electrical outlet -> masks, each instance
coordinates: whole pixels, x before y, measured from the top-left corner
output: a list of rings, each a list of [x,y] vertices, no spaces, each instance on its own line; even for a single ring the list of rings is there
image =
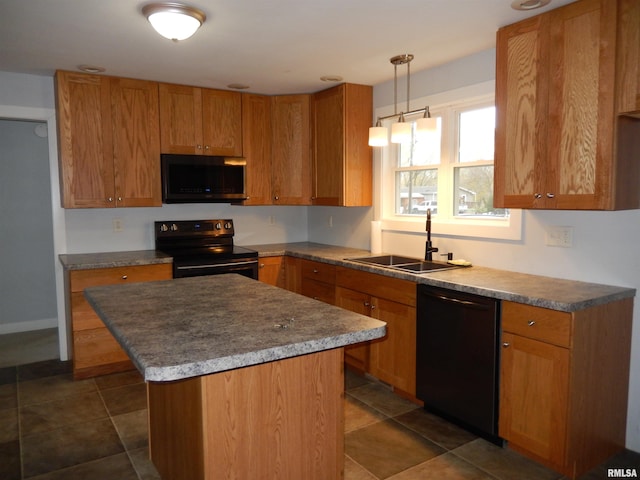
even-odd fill
[[[112,223],[113,227],[113,232],[117,232],[115,233],[121,232],[123,231],[123,227],[122,220],[119,218],[114,218]]]
[[[269,225],[275,225],[276,223],[276,221],[275,216],[271,215],[270,214],[268,221]]]
[[[332,228],[333,226],[333,218],[334,217],[330,216],[328,218],[328,227]]]
[[[546,228],[546,245],[551,246],[556,246],[568,248],[572,247],[573,243],[573,227],[561,226],[554,226]]]

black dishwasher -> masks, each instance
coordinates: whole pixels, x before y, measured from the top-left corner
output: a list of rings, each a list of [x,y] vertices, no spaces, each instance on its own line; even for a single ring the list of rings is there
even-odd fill
[[[499,335],[500,303],[496,300],[476,295],[419,284],[417,288],[417,319],[416,396],[423,401],[426,409],[498,445],[504,443],[498,436]]]

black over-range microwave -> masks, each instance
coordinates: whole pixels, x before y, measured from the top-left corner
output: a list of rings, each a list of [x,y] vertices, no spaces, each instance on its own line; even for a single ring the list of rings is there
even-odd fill
[[[213,156],[191,155],[161,154],[162,191],[162,203],[213,203],[217,202],[236,203],[246,199],[245,184],[245,176],[246,162],[244,158]]]

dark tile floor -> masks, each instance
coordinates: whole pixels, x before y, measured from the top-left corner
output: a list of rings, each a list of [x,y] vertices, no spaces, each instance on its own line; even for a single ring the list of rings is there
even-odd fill
[[[0,480],[150,480],[160,478],[148,459],[145,385],[136,371],[73,382],[69,362],[45,361],[22,366],[0,368]],[[502,449],[428,413],[394,394],[383,385],[347,372],[345,404],[345,480],[372,480],[376,479],[409,480],[449,479],[456,480],[558,480],[561,476],[526,459],[507,449]],[[608,463],[615,468],[635,468],[640,472],[640,455],[626,451]],[[604,464],[580,480],[592,480],[608,478]]]

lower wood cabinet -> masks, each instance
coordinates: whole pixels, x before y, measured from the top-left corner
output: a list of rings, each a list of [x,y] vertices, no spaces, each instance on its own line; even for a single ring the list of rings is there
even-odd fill
[[[258,280],[265,283],[282,288],[285,288],[286,284],[284,256],[275,256],[273,257],[260,257],[259,259]]]
[[[502,302],[502,337],[499,428],[499,435],[508,441],[510,447],[574,479],[624,448],[625,442],[632,310],[634,300],[626,299],[571,313],[557,311],[505,301]]]
[[[150,265],[78,270],[72,270],[65,273],[71,323],[73,350],[73,374],[75,379],[87,378],[110,373],[129,370],[134,368],[126,353],[122,349],[84,297],[83,290],[88,287],[114,284],[172,279],[172,264],[167,264]]]
[[[330,304],[335,304],[335,286],[336,266],[331,264],[301,259],[300,264],[301,294]]]
[[[416,332],[416,283],[343,267],[336,267],[336,305],[387,322],[387,335],[382,339],[365,344],[345,348],[345,362],[357,370],[368,372],[379,379],[392,385],[396,392],[415,398]]]

